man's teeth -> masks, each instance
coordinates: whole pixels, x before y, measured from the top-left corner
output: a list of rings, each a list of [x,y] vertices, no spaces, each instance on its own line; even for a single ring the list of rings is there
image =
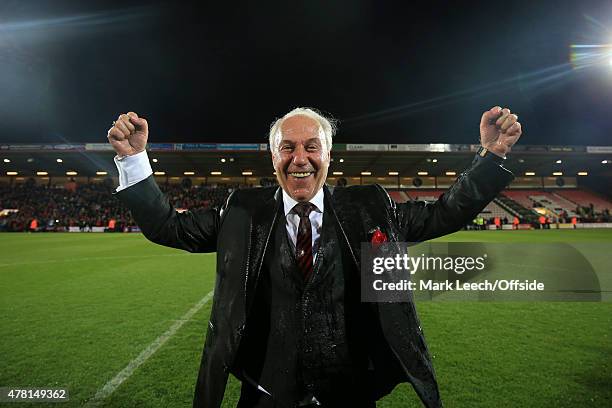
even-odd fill
[[[288,174],[290,175],[297,178],[303,178],[308,176],[314,172],[292,172]]]

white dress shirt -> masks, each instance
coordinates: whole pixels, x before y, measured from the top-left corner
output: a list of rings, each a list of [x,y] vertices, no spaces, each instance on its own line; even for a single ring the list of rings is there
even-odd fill
[[[115,189],[118,192],[135,184],[147,178],[153,173],[146,150],[134,155],[121,158],[115,155],[114,161],[118,170],[119,176],[119,186]],[[316,259],[320,238],[320,234],[323,220],[324,204],[324,193],[322,187],[310,201],[316,208],[310,213],[309,217],[312,229],[312,238],[313,260]],[[295,249],[297,238],[297,233],[299,225],[299,216],[292,210],[298,202],[292,198],[283,190],[283,198],[284,212],[286,219],[286,227],[288,235]]]
[[[114,156],[114,161],[118,170],[119,176],[119,185],[115,191],[118,192],[135,184],[147,178],[153,173],[146,150],[134,155],[121,158],[118,156]]]
[[[323,219],[324,203],[324,192],[322,187],[309,202],[316,207],[309,215],[312,231],[312,239],[313,261],[315,260],[320,240],[320,236]],[[300,218],[296,213],[292,211],[295,206],[298,202],[291,197],[283,190],[283,196],[284,212],[286,219],[286,228],[290,239],[293,245],[294,249],[297,241],[297,236]]]

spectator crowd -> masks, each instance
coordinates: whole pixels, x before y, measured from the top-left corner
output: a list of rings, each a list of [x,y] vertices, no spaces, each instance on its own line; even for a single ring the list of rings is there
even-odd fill
[[[83,231],[89,231],[94,227],[102,227],[111,231],[124,231],[133,229],[136,225],[130,213],[113,195],[115,188],[112,183],[79,184],[73,182],[60,186],[36,185],[32,183],[23,183],[14,185],[0,184],[0,231],[66,231],[71,227],[77,227]],[[235,186],[212,187],[202,186],[190,186],[182,184],[161,184],[160,187],[168,197],[172,205],[178,209],[204,208],[222,205]]]
[[[0,232],[28,231],[32,232],[45,231],[65,231],[70,230],[91,231],[93,227],[102,228],[106,231],[117,232],[136,230],[137,227],[130,213],[113,195],[115,188],[112,180],[108,179],[104,183],[78,184],[72,180],[63,185],[37,185],[32,179],[25,183],[10,185],[0,183]],[[212,186],[200,185],[192,186],[191,180],[186,179],[180,184],[160,184],[160,188],[167,196],[171,204],[178,210],[221,206],[233,190],[242,187],[237,185]],[[472,223],[466,226],[467,229],[489,229],[488,225],[495,225],[496,229],[502,229],[502,225],[511,224],[517,229],[519,223],[531,223],[533,228],[540,229],[550,228],[550,224],[565,223],[588,222],[612,222],[608,208],[596,213],[592,204],[588,206],[580,206],[575,210],[579,217],[569,217],[565,211],[557,217],[531,214],[530,219],[520,219],[516,216],[511,219],[495,217],[485,218],[479,215]],[[262,179],[261,185],[273,184],[273,180]]]

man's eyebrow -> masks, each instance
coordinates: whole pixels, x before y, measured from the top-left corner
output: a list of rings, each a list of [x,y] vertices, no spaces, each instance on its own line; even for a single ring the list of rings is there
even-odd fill
[[[293,146],[297,143],[295,141],[286,139],[284,139],[279,142],[279,146],[284,145],[288,145]],[[308,144],[312,143],[321,144],[321,142],[320,138],[316,137],[312,137],[314,138],[307,139],[304,143],[304,144]]]

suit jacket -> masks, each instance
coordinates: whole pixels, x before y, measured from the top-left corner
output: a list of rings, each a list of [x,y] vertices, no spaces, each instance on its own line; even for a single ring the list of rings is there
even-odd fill
[[[219,407],[222,402],[228,375],[235,369],[234,361],[245,330],[263,260],[282,198],[280,187],[235,190],[222,208],[199,209],[177,213],[151,177],[115,194],[129,208],[146,238],[158,244],[194,252],[217,252],[217,274],[212,309],[194,397],[194,407]],[[436,202],[418,202],[394,203],[380,185],[362,185],[331,189],[324,187],[332,205],[332,212],[341,227],[341,240],[350,250],[356,270],[360,270],[360,243],[369,241],[369,231],[378,227],[387,234],[389,241],[420,242],[457,231],[470,221],[513,179],[513,174],[491,158],[476,156],[471,165]],[[426,407],[438,407],[442,405],[430,356],[413,302],[400,303],[371,303],[371,309],[383,338],[381,348],[390,351],[374,357],[376,393],[380,397],[390,392],[400,382],[410,382]]]

